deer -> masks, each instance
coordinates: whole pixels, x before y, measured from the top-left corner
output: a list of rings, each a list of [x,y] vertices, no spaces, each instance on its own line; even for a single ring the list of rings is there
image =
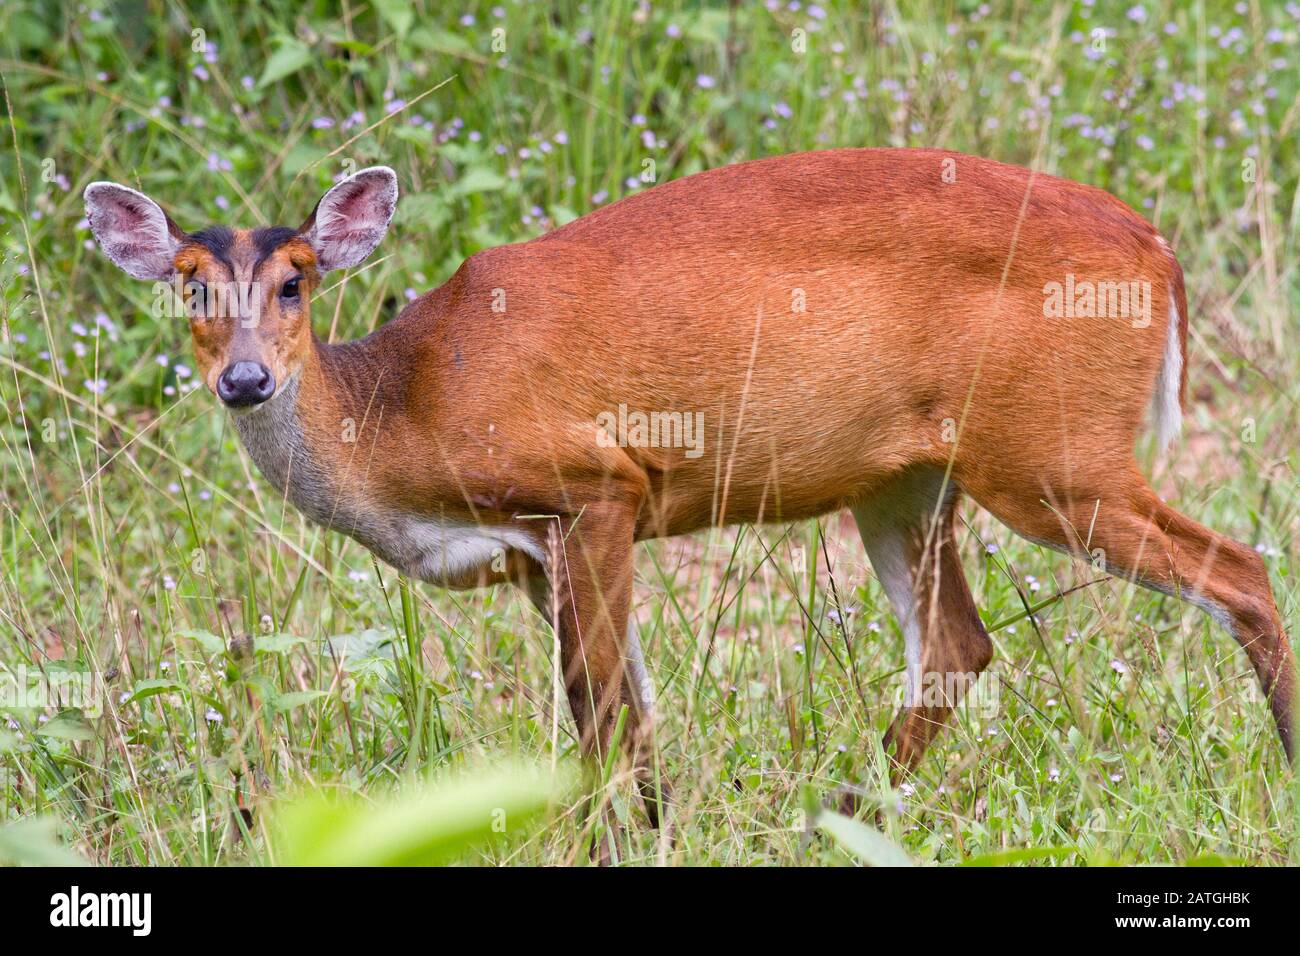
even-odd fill
[[[83,192],[91,230],[108,259],[137,279],[183,283],[200,305],[187,311],[197,368],[264,477],[311,520],[349,536],[406,576],[457,590],[501,583],[519,586],[555,629],[563,682],[582,755],[604,761],[619,725],[621,758],[639,783],[652,826],[668,806],[669,782],[652,769],[656,699],[631,611],[636,542],[736,524],[795,523],[848,508],[904,639],[905,697],[883,740],[895,781],[913,771],[962,698],[964,682],[940,681],[941,697],[921,693],[928,675],[980,675],[994,650],[964,575],[956,533],[958,503],[966,496],[1020,537],[1088,562],[1103,554],[1106,573],[1202,608],[1240,644],[1257,674],[1288,761],[1294,758],[1295,659],[1260,554],[1174,510],[1153,491],[1137,463],[1138,440],[1151,422],[1162,450],[1178,433],[1186,401],[1188,314],[1183,272],[1171,247],[1150,223],[1108,192],[1037,171],[943,149],[827,149],[718,167],[634,193],[530,240],[475,252],[444,282],[359,341],[328,343],[313,333],[310,303],[325,273],[358,267],[383,240],[398,200],[398,177],[388,166],[365,168],[331,186],[300,227],[180,229],[155,201],[129,186],[94,181]],[[702,415],[702,442],[685,443],[675,428],[610,427],[615,415]],[[204,289],[232,281],[253,290],[224,311],[205,306]],[[1126,308],[1114,291],[1135,290]]]

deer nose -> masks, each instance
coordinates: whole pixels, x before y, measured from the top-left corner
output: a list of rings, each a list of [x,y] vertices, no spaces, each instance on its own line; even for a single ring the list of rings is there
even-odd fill
[[[275,389],[275,380],[269,369],[260,363],[248,361],[237,361],[229,366],[222,372],[217,381],[217,395],[228,407],[248,407],[261,404],[271,397]]]

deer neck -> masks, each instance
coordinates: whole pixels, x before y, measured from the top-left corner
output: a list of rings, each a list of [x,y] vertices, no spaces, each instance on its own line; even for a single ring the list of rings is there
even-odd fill
[[[245,447],[264,476],[310,519],[354,538],[387,563],[416,578],[452,586],[464,586],[511,548],[528,554],[540,563],[545,557],[527,533],[517,527],[488,527],[445,517],[437,502],[432,501],[417,513],[386,502],[346,478],[339,464],[342,450],[331,459],[328,449],[340,447],[339,424],[354,419],[358,431],[367,409],[376,404],[376,364],[360,343],[335,347],[314,343],[312,357],[270,400],[234,418]]]
[[[304,412],[317,406],[331,387],[329,365],[322,360],[320,344],[313,340],[309,356],[300,369],[291,375],[273,397],[262,404],[234,416],[235,425],[245,448],[265,478],[310,518],[320,523],[346,532],[352,516],[336,478],[315,450],[323,444],[308,438],[311,416]]]

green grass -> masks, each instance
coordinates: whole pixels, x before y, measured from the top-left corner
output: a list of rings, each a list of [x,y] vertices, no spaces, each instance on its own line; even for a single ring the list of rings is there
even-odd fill
[[[1294,633],[1300,605],[1295,381],[1299,370],[1297,14],[1277,3],[1163,2],[1073,4],[937,2],[786,8],[607,3],[402,4],[99,2],[66,9],[20,0],[0,9],[0,62],[8,108],[0,141],[0,663],[84,675],[104,689],[103,716],[0,706],[0,825],[0,856],[55,859],[33,834],[54,835],[88,862],[119,864],[264,864],[287,856],[264,808],[301,788],[335,788],[380,805],[403,783],[501,757],[569,765],[575,745],[566,713],[555,717],[550,631],[513,591],[449,594],[402,583],[351,540],[313,528],[259,479],[215,401],[192,380],[185,324],[153,319],[149,286],[123,277],[91,245],[79,194],[94,179],[131,183],[160,200],[180,225],[299,223],[335,174],[381,161],[399,170],[405,197],[374,262],[316,303],[318,333],[342,340],[367,333],[481,247],[526,239],[635,188],[746,158],[830,146],[943,146],[1037,167],[1110,190],[1151,219],[1175,245],[1189,277],[1193,410],[1168,465],[1152,465],[1156,487],[1189,516],[1264,550],[1282,614]],[[609,784],[616,811],[630,819],[618,856],[633,863],[748,865],[850,862],[856,834],[809,835],[809,809],[847,782],[880,796],[887,835],[917,862],[1187,862],[1213,857],[1264,864],[1300,863],[1297,792],[1243,653],[1200,612],[1111,580],[1093,583],[1024,617],[1025,606],[1095,579],[1090,569],[1035,548],[968,506],[961,539],[972,589],[996,643],[995,700],[955,723],[902,793],[889,792],[879,739],[900,696],[901,642],[851,526],[842,515],[791,527],[738,528],[638,548],[635,611],[659,695],[661,757],[677,789],[675,842],[642,825],[626,780]],[[580,788],[568,786],[549,819],[460,855],[470,862],[581,862]],[[1114,30],[1090,57],[1096,26]],[[791,31],[810,28],[802,54]],[[508,55],[491,50],[499,26]]]

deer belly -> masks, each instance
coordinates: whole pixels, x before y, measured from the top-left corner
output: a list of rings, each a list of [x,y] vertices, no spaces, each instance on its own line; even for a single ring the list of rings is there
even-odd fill
[[[380,534],[366,533],[370,529],[357,528],[354,536],[382,559],[407,575],[430,583],[451,586],[480,572],[500,572],[505,570],[507,556],[512,551],[521,551],[542,562],[544,554],[532,538],[519,529],[448,521],[440,518],[400,517],[384,522],[386,528]]]

